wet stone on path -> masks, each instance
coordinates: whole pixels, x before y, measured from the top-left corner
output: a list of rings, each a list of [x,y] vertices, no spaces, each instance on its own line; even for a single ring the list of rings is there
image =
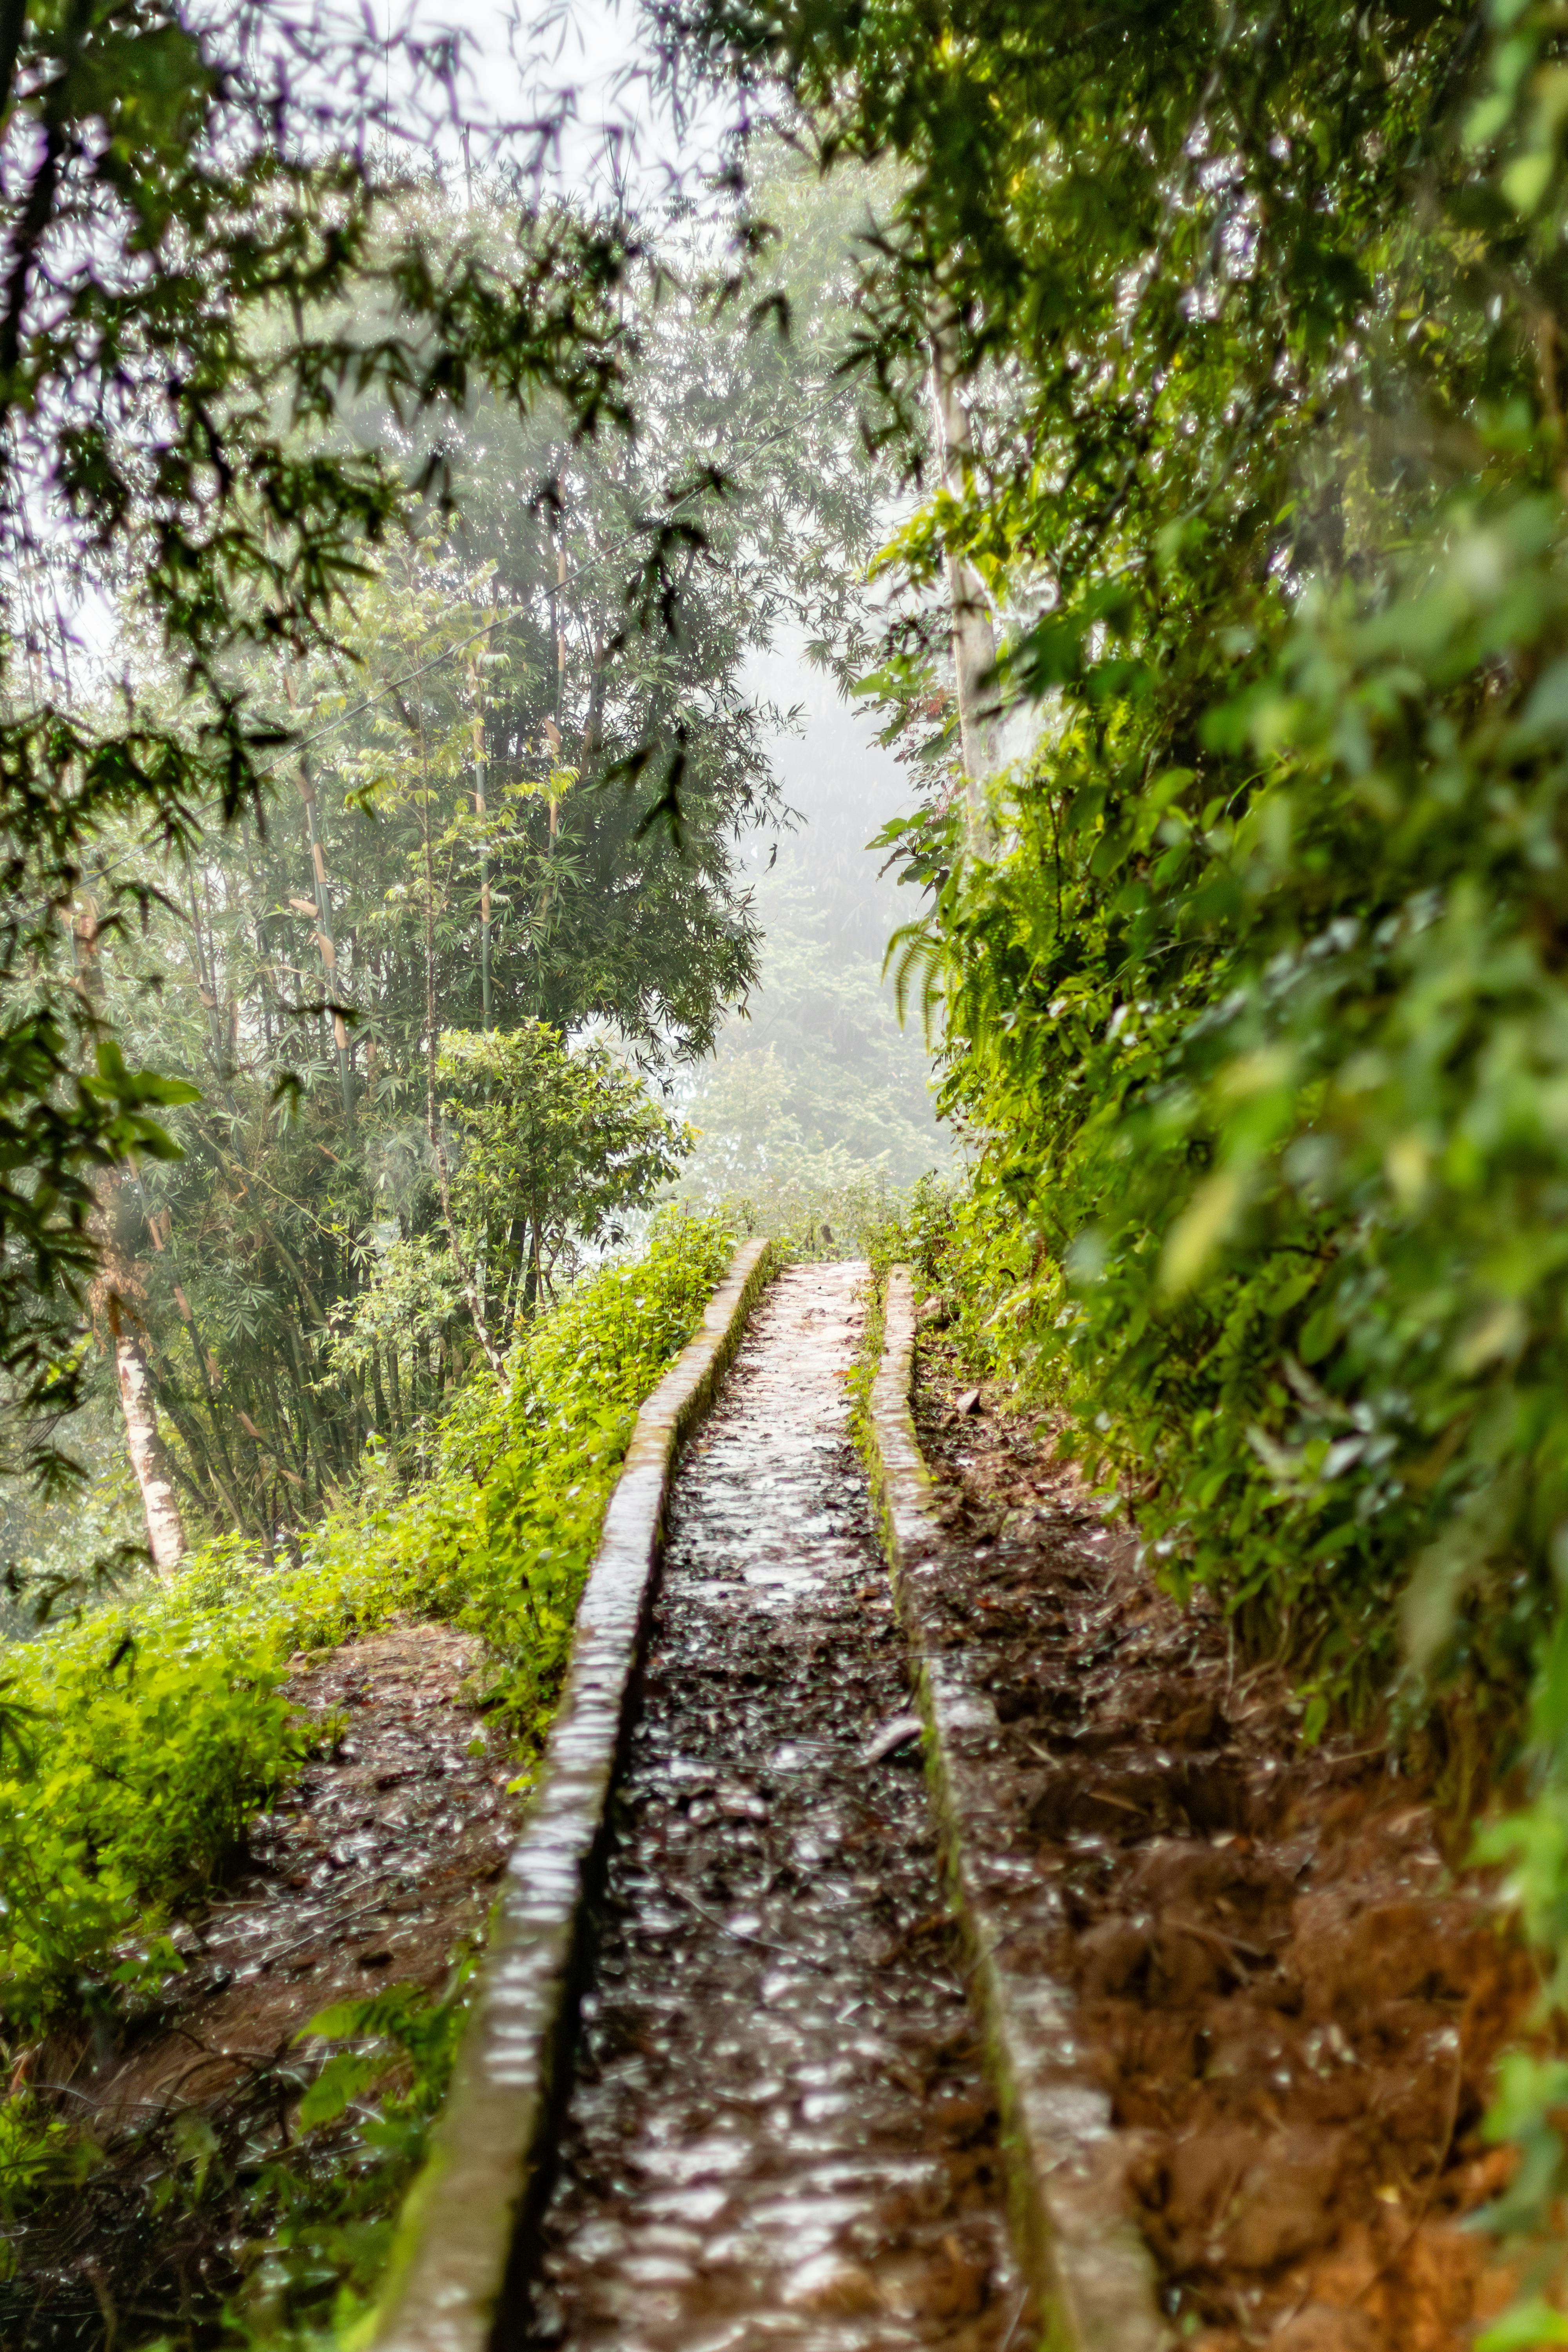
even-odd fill
[[[763,1301],[721,1399],[679,1472],[640,1720],[624,1783],[557,2182],[544,2222],[527,2335],[531,2346],[684,2352],[805,2344],[815,2352],[890,2352],[904,2347],[1001,2352],[1023,2316],[1005,2237],[995,2123],[938,1878],[933,1831],[916,1744],[868,1762],[879,1730],[910,1708],[906,1664],[849,1431],[847,1380],[862,1324],[865,1267],[841,1265],[792,1269]]]

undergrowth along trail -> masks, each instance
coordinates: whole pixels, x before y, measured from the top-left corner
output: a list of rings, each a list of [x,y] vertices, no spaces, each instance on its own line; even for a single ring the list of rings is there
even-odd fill
[[[730,1254],[721,1222],[673,1216],[657,1227],[643,1258],[599,1269],[531,1326],[513,1354],[505,1387],[476,1379],[438,1433],[434,1475],[405,1494],[383,1466],[302,1542],[300,1563],[268,1567],[242,1543],[216,1543],[167,1583],[148,1584],[5,1654],[0,1693],[0,2061],[13,2087],[0,2108],[0,2219],[45,2203],[97,2163],[100,2153],[72,2125],[69,2102],[26,2087],[33,2055],[47,2033],[85,2018],[105,2041],[155,2014],[163,1989],[183,1966],[171,1927],[245,1849],[249,1822],[296,1780],[313,1747],[335,1742],[341,1725],[303,1720],[285,1692],[292,1659],[373,1632],[396,1616],[432,1617],[480,1638],[483,1663],[473,1678],[473,1703],[516,1748],[513,1787],[526,1784],[569,1650],[574,1611],[637,1407],[695,1328]],[[378,2231],[417,2162],[449,2061],[451,2032],[427,2022],[428,2001],[404,2014],[390,1987],[366,2011],[320,2021],[382,2062],[358,2061],[369,2084],[390,2063],[404,2069],[405,2130],[390,2130],[373,2114],[347,2170],[378,2176],[360,2221]],[[313,2284],[289,2326],[331,2311],[342,2266],[310,2239],[311,2189],[295,2217]],[[288,2187],[274,2178],[251,2221],[258,2232],[274,2223]],[[202,2167],[180,2193],[205,2192]]]

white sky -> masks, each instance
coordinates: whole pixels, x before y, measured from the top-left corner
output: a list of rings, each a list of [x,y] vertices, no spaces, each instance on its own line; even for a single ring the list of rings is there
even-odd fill
[[[698,135],[678,139],[668,111],[647,86],[648,53],[637,0],[551,0],[543,6],[526,0],[372,0],[378,19],[384,28],[426,36],[459,31],[468,43],[469,79],[459,96],[476,125],[476,157],[483,126],[531,118],[559,90],[574,91],[575,121],[562,145],[559,162],[561,182],[580,192],[606,184],[606,133],[614,127],[623,166],[638,194],[654,198],[663,192],[678,159],[682,173],[700,173],[715,162],[721,121],[717,106],[709,110]]]

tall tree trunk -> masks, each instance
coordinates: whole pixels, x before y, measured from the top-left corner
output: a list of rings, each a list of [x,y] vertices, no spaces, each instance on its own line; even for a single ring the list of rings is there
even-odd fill
[[[997,726],[996,646],[989,606],[979,573],[963,556],[950,550],[947,560],[952,609],[951,637],[960,721],[966,817],[971,846],[984,855],[993,845],[989,810],[983,786],[998,764]],[[964,495],[973,447],[970,422],[960,394],[956,374],[955,337],[949,328],[934,332],[931,342],[931,394],[945,486],[956,499]]]
[[[122,1204],[121,1174],[115,1170],[102,1178],[99,1189],[100,1273],[93,1291],[93,1306],[106,1324],[114,1358],[129,1456],[140,1491],[153,1564],[161,1574],[172,1571],[184,1555],[186,1542],[169,1463],[159,1429],[153,1376],[147,1355],[141,1308],[144,1295],[134,1264],[121,1249],[117,1234]]]
[[[395,1339],[389,1340],[387,1359],[387,1373],[393,1416],[392,1438],[395,1448],[408,1433],[409,1422],[404,1409],[399,1368],[399,1349]]]
[[[564,590],[567,583],[567,563],[564,539],[565,532],[564,513],[563,508],[559,512],[561,538],[557,550],[556,586],[552,598],[552,614],[555,638],[556,664],[554,708],[554,724],[558,740],[563,722],[563,703],[566,654]]]
[[[488,630],[469,662],[473,708],[472,733],[475,770],[475,807],[481,829],[480,868],[480,961],[482,1029],[488,1034],[493,1026],[491,965],[491,891],[487,823],[486,756],[482,662],[490,646]]]
[[[188,853],[183,854],[191,919],[191,943],[199,998],[206,1017],[210,1051],[215,1072],[226,1091],[229,1066],[225,1048],[224,1023],[217,991],[216,963],[207,954],[203,934],[201,910]]]
[[[299,785],[305,812],[308,844],[311,860],[317,944],[329,992],[335,997],[339,987],[336,943],[333,933],[328,870],[317,817],[317,797],[309,762],[301,751],[299,767]],[[339,1069],[345,1129],[352,1136],[354,1124],[353,1086],[348,1035],[343,1015],[334,1003],[331,1009],[332,1032]],[[291,716],[298,716],[298,698],[291,669],[284,669],[284,685]]]
[[[110,1167],[98,1181],[94,1236],[99,1253],[99,1272],[89,1297],[94,1320],[103,1319],[114,1357],[129,1456],[139,1487],[152,1559],[159,1573],[172,1572],[185,1553],[185,1538],[167,1456],[159,1430],[153,1378],[144,1339],[144,1292],[132,1255],[124,1248],[121,1231],[125,1206],[121,1171]],[[102,1013],[102,976],[99,960],[99,927],[95,902],[85,895],[79,904],[72,927],[81,990],[95,1016]]]

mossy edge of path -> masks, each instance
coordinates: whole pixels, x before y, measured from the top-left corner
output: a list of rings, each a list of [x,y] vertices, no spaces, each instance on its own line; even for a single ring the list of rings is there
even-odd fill
[[[1176,2340],[1157,2308],[1154,2264],[1102,2161],[1110,2132],[1110,2118],[1089,2114],[1082,2094],[1064,2099],[1052,2083],[1048,2049],[1039,2030],[1040,1987],[1023,1984],[1000,1953],[1002,1935],[976,1884],[954,1750],[954,1709],[942,1662],[926,1641],[921,1577],[943,1540],[932,1507],[931,1480],[916,1436],[910,1400],[916,1323],[913,1281],[910,1268],[897,1265],[887,1276],[882,1312],[882,1353],[870,1389],[865,1428],[875,1515],[891,1571],[899,1616],[910,1648],[945,1876],[969,1952],[973,1997],[1002,2117],[1010,2206],[1020,2261],[1035,2298],[1038,2352],[1165,2352]]]
[[[777,1265],[773,1244],[756,1239],[741,1246],[697,1333],[638,1413],[578,1612],[571,1664],[530,1815],[510,1861],[468,2027],[430,2161],[408,2198],[375,2319],[362,2340],[377,2352],[483,2352],[510,2293],[518,2249],[543,2180],[567,2073],[584,1923],[646,1634],[669,1481],[680,1449],[710,1408],[755,1302]]]

